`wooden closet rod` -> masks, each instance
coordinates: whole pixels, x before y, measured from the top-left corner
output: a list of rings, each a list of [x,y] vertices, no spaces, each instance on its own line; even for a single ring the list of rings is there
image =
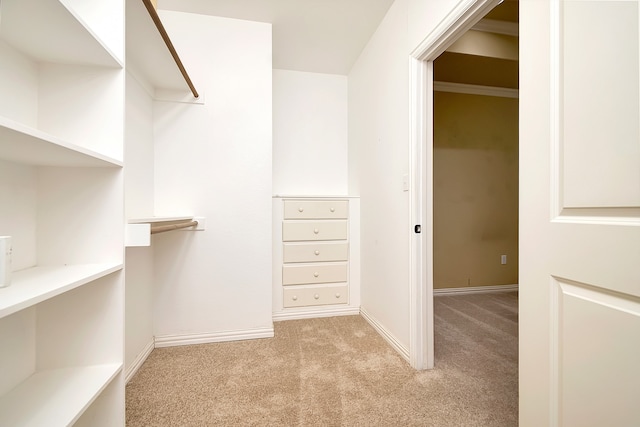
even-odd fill
[[[152,226],[150,229],[150,234],[155,234],[184,228],[193,227],[198,225],[198,221],[190,221],[176,224],[164,225]]]
[[[142,0],[148,12],[160,34],[180,71],[195,98],[199,98],[199,95],[180,59],[174,46],[169,37],[151,0]]]

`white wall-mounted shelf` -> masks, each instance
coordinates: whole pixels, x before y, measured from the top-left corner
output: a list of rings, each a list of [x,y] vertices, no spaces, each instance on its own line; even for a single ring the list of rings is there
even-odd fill
[[[122,167],[122,162],[97,153],[93,151],[62,140],[45,132],[21,124],[5,117],[0,116],[0,158],[22,164],[41,166],[93,167]]]
[[[94,264],[35,267],[13,273],[11,285],[5,288],[0,288],[0,319],[21,310],[71,290],[122,269],[122,264],[115,263],[111,264]]]
[[[77,421],[84,412],[117,375],[122,370],[122,364],[106,364],[98,365],[40,371],[31,376],[8,393],[0,398],[0,426],[34,426],[57,425],[64,426],[71,425]]]
[[[157,216],[138,218],[128,219],[128,224],[159,223],[177,221],[183,221],[190,220],[196,217],[192,215],[176,215],[172,216]]]
[[[134,76],[140,76],[155,89],[154,97],[168,98],[167,91],[175,91],[179,94],[190,94],[188,99],[175,94],[168,97],[178,99],[184,103],[186,99],[193,101],[198,99],[192,93],[186,79],[180,71],[179,66],[169,50],[150,14],[155,13],[158,20],[157,13],[148,11],[143,0],[126,0],[126,30],[127,34],[126,47],[127,68],[131,70]]]
[[[158,227],[164,231],[171,231],[171,229],[193,231],[201,231],[205,230],[205,217],[183,216],[155,216],[151,217],[130,219],[127,225],[125,237],[125,247],[132,247],[151,246],[151,234],[154,234],[154,228],[158,229]],[[194,221],[198,223],[185,227],[184,225]]]
[[[1,5],[2,25],[0,29],[0,37],[11,45],[39,61],[58,63],[86,65],[93,65],[117,68],[123,67],[123,61],[108,47],[101,41],[73,7],[63,0],[2,0]]]

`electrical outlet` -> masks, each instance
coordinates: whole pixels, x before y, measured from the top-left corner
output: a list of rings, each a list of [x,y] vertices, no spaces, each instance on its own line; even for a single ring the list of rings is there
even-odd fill
[[[506,265],[507,263],[507,255],[501,255],[501,263],[502,265]]]

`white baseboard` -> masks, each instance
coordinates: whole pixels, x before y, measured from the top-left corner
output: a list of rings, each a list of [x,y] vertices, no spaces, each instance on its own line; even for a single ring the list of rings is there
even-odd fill
[[[154,340],[152,339],[144,348],[141,353],[139,353],[135,360],[134,360],[130,366],[126,368],[125,373],[125,384],[128,383],[135,374],[143,364],[146,360],[154,348]]]
[[[518,290],[518,284],[512,284],[510,285],[482,286],[476,287],[453,288],[449,288],[435,289],[433,291],[434,296],[443,295],[455,295],[466,294],[485,293],[504,292]]]
[[[365,310],[361,306],[360,312],[363,318],[385,339],[409,364],[410,362],[410,357],[409,350],[402,345],[401,343],[374,318]]]
[[[302,308],[300,309],[273,313],[273,322],[277,321],[294,320],[314,318],[328,317],[352,315],[360,315],[360,308],[349,306],[350,307],[329,308],[331,309],[323,308]]]
[[[270,338],[274,337],[274,330],[272,326],[271,328],[265,328],[245,330],[214,333],[195,334],[173,335],[155,336],[155,348],[176,346],[222,342],[244,340],[266,338]]]

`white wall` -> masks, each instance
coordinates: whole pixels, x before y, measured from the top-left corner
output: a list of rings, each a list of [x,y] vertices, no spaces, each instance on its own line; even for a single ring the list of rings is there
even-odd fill
[[[124,171],[125,189],[125,215],[127,219],[153,216],[154,207],[153,198],[154,189],[153,180],[154,163],[153,146],[153,102],[150,96],[143,88],[140,83],[127,72],[126,79],[125,129],[125,167]],[[132,368],[138,357],[144,356],[145,351],[153,341],[153,289],[154,269],[153,247],[132,247],[126,249],[125,256],[125,371]]]
[[[178,231],[156,235],[152,238],[155,254],[154,314],[155,336],[161,338],[199,334],[212,340],[224,333],[241,335],[256,331],[272,331],[271,262],[272,228],[272,94],[271,25],[267,24],[176,12],[161,11],[163,22],[205,102],[204,105],[163,102],[156,102],[154,110],[155,160],[155,214],[185,212],[206,217],[206,232]]]
[[[413,227],[409,222],[409,193],[402,190],[402,176],[409,173],[409,55],[459,3],[470,0],[396,0],[352,69],[348,79],[349,143],[349,193],[361,195],[362,291],[362,308],[371,317],[405,350],[409,351],[409,292],[410,284],[409,245]]]
[[[408,25],[408,53],[414,50],[447,15],[459,4],[469,4],[474,0],[407,0],[409,14]]]
[[[347,77],[344,76],[274,69],[273,75],[273,194],[286,195],[347,195]]]
[[[16,271],[37,265],[37,218],[38,196],[37,184],[38,180],[38,170],[34,167],[0,160],[0,200],[6,201],[0,204],[0,236],[12,236],[12,270]]]
[[[139,82],[130,73],[126,73],[126,82],[125,127],[125,215],[127,219],[152,216],[154,212],[154,184],[153,180],[154,166],[153,103],[152,98]]]
[[[0,91],[3,95],[0,99],[0,115],[20,122],[33,127],[37,127],[38,111],[38,65],[0,39],[0,56],[4,59],[0,68]]]
[[[361,195],[361,248],[362,308],[377,321],[405,348],[409,347],[409,193],[403,191],[402,177],[409,172],[408,95],[407,14],[407,0],[396,0],[349,74],[349,155],[350,193]]]

